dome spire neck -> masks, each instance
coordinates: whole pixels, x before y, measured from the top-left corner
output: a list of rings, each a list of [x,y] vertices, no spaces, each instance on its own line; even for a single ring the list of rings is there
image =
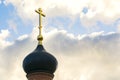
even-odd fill
[[[43,38],[42,33],[42,16],[45,17],[45,14],[42,13],[42,9],[40,8],[37,10],[34,11],[39,14],[39,28],[38,26],[39,30],[39,34],[37,38],[39,46],[40,45],[42,45]]]

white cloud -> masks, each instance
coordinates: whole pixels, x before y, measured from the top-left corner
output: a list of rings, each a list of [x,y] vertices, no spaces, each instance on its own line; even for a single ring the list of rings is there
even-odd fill
[[[3,2],[0,0],[0,4]]]
[[[33,11],[39,7],[42,7],[44,11],[47,15],[47,17],[54,16],[65,16],[63,17],[68,16],[68,17],[70,16],[74,17],[76,15],[80,14],[81,21],[83,24],[83,25],[87,26],[91,26],[96,25],[96,21],[98,21],[98,20],[103,22],[107,24],[112,23],[117,19],[119,18],[120,14],[119,8],[120,6],[120,1],[118,0],[75,0],[77,1],[73,0],[51,0],[53,1],[46,0],[42,1],[44,0],[35,1],[35,0],[28,1],[30,0],[6,0],[5,3],[6,4],[12,3],[16,8],[17,12],[18,15],[25,20],[25,18],[30,20],[34,20],[32,21],[36,22],[35,19],[36,21],[36,16],[37,14]],[[88,8],[88,11],[85,15],[82,11],[84,7]]]
[[[120,43],[119,45],[120,39],[120,34],[114,33],[109,34],[111,33],[106,34],[102,32],[97,32],[89,34],[90,35],[86,34],[86,37],[83,38],[82,37],[80,41],[79,38],[70,36],[67,32],[63,31],[55,31],[51,33],[53,34],[48,33],[49,36],[45,42],[45,46],[49,52],[50,51],[52,53],[58,53],[54,55],[56,55],[59,61],[59,64],[55,79],[60,80],[80,80],[84,79],[89,80],[111,80],[109,79],[114,80],[114,79],[119,80],[119,75],[118,75],[120,72],[119,66],[120,68],[120,63],[119,65],[120,60],[118,56],[120,55],[119,53],[120,49],[119,51]],[[95,35],[93,38],[93,34]],[[63,74],[65,75],[60,75]],[[115,46],[117,47],[114,47]]]
[[[5,39],[8,38],[10,34],[11,33],[7,30],[1,30],[0,35],[0,47],[1,49],[11,44],[10,43],[10,42]]]
[[[7,30],[1,30],[0,39],[4,39],[9,36],[9,31]]]
[[[27,36],[29,35],[23,35],[19,37],[18,36],[18,40],[23,40],[29,37]]]
[[[118,32],[120,32],[120,26],[118,26]]]
[[[120,21],[118,21],[117,28],[117,32],[119,32],[120,34]]]
[[[104,31],[100,31],[102,32],[92,32],[94,33],[90,34],[90,37],[94,37],[93,38],[98,36],[103,35]]]
[[[59,31],[57,29],[47,33],[44,33],[45,38],[43,42],[46,50],[51,53],[55,56],[57,57],[59,63],[58,68],[55,74],[55,79],[58,80],[80,80],[84,79],[89,80],[119,80],[120,78],[119,76],[120,72],[120,61],[119,57],[120,55],[119,51],[120,53],[119,47],[120,49],[120,34],[116,33],[110,33],[106,34],[103,32],[97,32],[89,34],[85,34],[87,35],[84,37],[82,37],[82,35],[78,37],[68,33],[64,30]],[[31,36],[23,37],[15,41],[12,45],[7,47],[2,50],[0,50],[0,59],[1,59],[0,62],[1,67],[0,69],[1,79],[4,80],[26,80],[26,77],[24,72],[22,68],[22,62],[25,56],[34,50],[37,44],[37,41],[35,37],[30,37],[34,35],[29,35]],[[9,68],[8,66],[9,64]],[[7,74],[7,78],[6,76]]]
[[[9,20],[8,23],[10,29],[14,29],[12,30],[17,33],[17,25],[13,20]]]

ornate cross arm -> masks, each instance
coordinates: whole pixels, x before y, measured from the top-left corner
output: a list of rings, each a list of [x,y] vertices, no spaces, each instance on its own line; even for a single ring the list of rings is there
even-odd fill
[[[35,12],[36,12],[44,17],[46,16],[42,13],[42,11],[40,7],[37,11],[36,9]]]
[[[43,37],[41,31],[42,33],[42,16],[45,17],[45,14],[42,13],[42,9],[40,8],[37,10],[34,11],[39,14],[39,34],[37,40],[38,38],[39,44],[39,45],[43,45],[42,44]]]

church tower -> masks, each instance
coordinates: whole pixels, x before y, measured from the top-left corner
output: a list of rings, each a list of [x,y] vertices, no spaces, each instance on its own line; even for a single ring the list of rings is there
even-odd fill
[[[41,31],[42,31],[42,27],[41,22],[42,16],[45,17],[45,16],[42,12],[41,8],[37,9],[39,10],[35,10],[35,13],[36,11],[39,15],[39,34],[37,40],[38,40],[38,44],[35,50],[28,55],[27,55],[23,61],[23,68],[27,75],[26,75],[28,79],[29,80],[53,80],[55,69],[56,71],[57,65],[58,64],[56,58],[45,50],[42,44],[43,37]]]

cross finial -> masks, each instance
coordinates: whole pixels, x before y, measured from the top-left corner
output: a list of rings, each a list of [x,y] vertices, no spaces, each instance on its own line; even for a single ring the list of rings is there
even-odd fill
[[[37,10],[34,11],[39,14],[39,34],[37,39],[39,43],[39,45],[42,45],[43,36],[42,35],[42,23],[41,25],[42,21],[42,15],[44,17],[46,16],[42,13],[42,9],[40,8]]]

